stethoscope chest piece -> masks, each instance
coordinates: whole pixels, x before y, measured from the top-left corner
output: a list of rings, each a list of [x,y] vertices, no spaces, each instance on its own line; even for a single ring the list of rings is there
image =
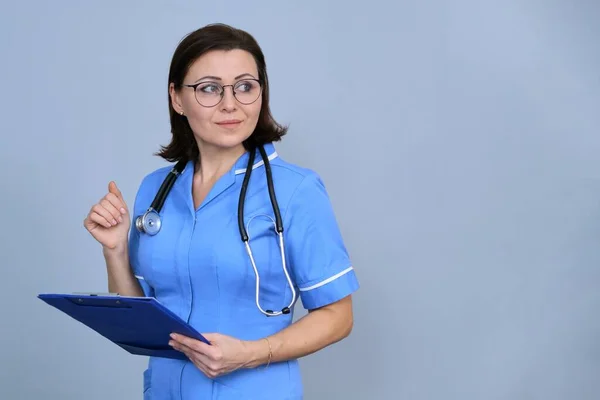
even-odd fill
[[[143,215],[136,217],[136,228],[140,231],[152,236],[157,234],[160,230],[161,226],[161,219],[158,213],[154,209],[149,209]]]

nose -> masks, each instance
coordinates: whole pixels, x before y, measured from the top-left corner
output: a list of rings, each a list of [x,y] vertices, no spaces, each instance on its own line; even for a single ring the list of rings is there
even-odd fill
[[[234,111],[236,108],[236,100],[233,91],[233,87],[229,86],[227,86],[223,88],[222,110],[227,111]]]

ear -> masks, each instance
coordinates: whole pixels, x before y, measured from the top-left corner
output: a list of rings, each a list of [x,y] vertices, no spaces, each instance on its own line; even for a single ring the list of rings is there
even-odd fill
[[[181,98],[179,94],[175,89],[173,83],[169,83],[169,92],[172,106],[176,112],[182,115],[184,114],[184,110],[182,104]]]

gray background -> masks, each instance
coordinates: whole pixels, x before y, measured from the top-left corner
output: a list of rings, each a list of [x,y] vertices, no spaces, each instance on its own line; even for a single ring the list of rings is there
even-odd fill
[[[600,246],[600,23],[600,3],[593,1],[423,1],[313,2],[262,1],[196,2],[172,1],[9,1],[0,3],[0,33],[2,217],[1,250],[0,399],[141,399],[141,374],[147,359],[130,355],[36,299],[38,292],[105,291],[105,270],[99,245],[85,231],[81,223],[90,206],[104,194],[109,180],[116,179],[130,205],[142,176],[164,163],[150,154],[168,140],[166,77],[172,51],[184,34],[208,22],[223,21],[248,30],[258,39],[266,54],[272,87],[272,107],[276,118],[292,127],[278,150],[285,159],[317,170],[325,179],[363,288],[355,296],[356,327],[349,339],[302,361],[307,399],[408,399],[412,400],[485,399],[598,399],[600,395]]]

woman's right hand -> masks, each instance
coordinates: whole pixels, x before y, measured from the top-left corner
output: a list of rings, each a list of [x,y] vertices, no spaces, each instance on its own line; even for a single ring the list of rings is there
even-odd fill
[[[96,204],[91,208],[89,213],[84,220],[84,226],[90,233],[104,248],[113,249],[120,247],[125,251],[128,241],[128,236],[131,223],[127,206],[120,191],[114,182],[110,181],[108,188],[108,193]]]

